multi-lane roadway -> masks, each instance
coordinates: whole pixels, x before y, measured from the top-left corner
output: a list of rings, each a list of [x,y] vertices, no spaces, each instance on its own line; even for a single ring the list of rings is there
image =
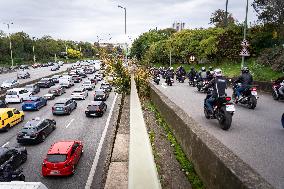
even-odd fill
[[[207,120],[204,115],[203,110],[203,106],[205,94],[199,93],[196,88],[189,86],[188,82],[182,83],[175,82],[172,86],[166,86],[163,80],[161,85],[154,85],[172,101],[176,104],[192,117],[206,130],[220,141],[254,169],[276,188],[280,189],[284,189],[284,150],[283,146],[284,142],[284,130],[281,125],[281,117],[284,111],[284,103],[272,99],[271,95],[263,93],[258,94],[260,97],[256,108],[252,110],[240,105],[236,105],[236,111],[234,115],[231,128],[227,131],[223,131],[219,126],[217,120]],[[229,89],[227,94],[232,95],[232,90]]]
[[[82,83],[77,84],[71,88],[66,90],[66,93],[54,100],[48,101],[48,105],[37,111],[29,112],[25,112],[25,121],[12,128],[7,132],[0,133],[0,146],[14,147],[19,145],[16,140],[16,136],[20,129],[27,121],[37,117],[55,119],[57,124],[56,130],[49,135],[43,143],[32,145],[25,145],[28,152],[28,159],[22,166],[26,177],[26,181],[35,182],[41,182],[51,189],[78,188],[85,188],[100,140],[104,129],[109,118],[111,108],[116,98],[114,92],[111,93],[106,103],[109,107],[103,117],[99,118],[87,118],[84,112],[87,106],[93,99],[93,91],[89,91],[87,99],[77,101],[77,108],[68,116],[53,116],[51,109],[54,104],[59,98],[70,97],[72,92],[76,87],[80,87]],[[83,141],[84,149],[84,153],[80,160],[75,173],[73,176],[60,178],[45,178],[41,176],[41,168],[43,160],[49,148],[54,142],[62,140],[67,140],[69,139],[73,140],[76,139]],[[51,72],[46,73],[43,71],[48,69],[39,69],[34,75],[42,76],[43,73],[49,75]],[[21,110],[21,104],[9,104],[10,107],[14,107]],[[48,89],[42,89],[41,92],[36,95],[42,96],[47,93]],[[97,84],[96,89],[101,85]]]

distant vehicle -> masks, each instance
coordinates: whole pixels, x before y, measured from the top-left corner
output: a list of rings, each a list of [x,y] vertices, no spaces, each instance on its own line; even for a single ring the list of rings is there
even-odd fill
[[[11,166],[7,166],[5,169],[1,169],[0,172],[0,182],[4,182],[19,181],[25,181],[25,176],[24,176],[22,168],[14,170],[13,170]],[[1,187],[6,188],[11,188],[9,187],[3,187],[1,183],[0,185],[0,189]]]
[[[65,89],[66,91],[65,87],[58,85],[56,86],[54,86],[49,89],[48,93],[50,94],[54,94],[56,96],[60,96],[65,93]]]
[[[11,89],[6,92],[5,101],[7,103],[20,103],[24,101],[22,100],[24,100],[32,95],[32,93],[24,88],[15,88]]]
[[[60,78],[59,79],[59,85],[64,87],[69,88],[73,86],[74,86],[74,82],[72,78],[72,76],[64,75]]]
[[[71,95],[72,100],[73,99],[80,99],[84,100],[86,99],[88,95],[88,91],[84,88],[75,88]]]
[[[48,62],[48,64],[47,62],[48,66],[53,66],[55,64],[52,62]]]
[[[82,80],[80,76],[78,75],[72,75],[72,79],[74,82],[75,83],[80,83]]]
[[[78,75],[83,78],[86,78],[87,76],[85,73],[81,72],[77,72],[77,76]]]
[[[54,83],[59,83],[59,79],[63,76],[59,75],[55,75],[50,78],[52,79]]]
[[[86,117],[98,117],[96,116],[102,117],[103,115],[106,111],[107,110],[107,106],[105,102],[101,101],[93,101],[89,106],[88,104],[87,110],[85,112]]]
[[[34,69],[40,67],[42,65],[40,64],[36,63],[31,66],[34,68]]]
[[[14,108],[1,108],[0,111],[0,118],[2,121],[0,123],[0,130],[4,131],[8,131],[10,128],[23,121],[24,119],[24,112],[18,110]]]
[[[19,69],[29,69],[29,66],[27,65],[21,65],[20,64]]]
[[[19,86],[19,82],[17,80],[11,79],[12,80],[7,80],[2,83],[1,88],[2,89],[8,89],[13,88]]]
[[[51,71],[55,71],[60,69],[59,65],[55,64],[51,67]]]
[[[96,90],[94,94],[94,101],[106,101],[108,99],[109,95],[110,94],[106,91],[102,89],[98,89],[100,90]]]
[[[75,168],[78,163],[80,158],[83,153],[83,145],[82,141],[79,141],[75,140],[73,141],[63,141],[57,142],[52,145],[48,151],[47,155],[43,162],[42,167],[42,174],[44,177],[49,176],[66,176],[71,175],[75,173]]]
[[[30,78],[30,76],[29,72],[28,72],[24,70],[23,71],[19,71],[17,74],[17,78],[20,79],[25,79]]]
[[[112,90],[112,88],[110,84],[108,83],[102,83],[100,87],[101,89],[105,89],[106,91],[111,92]]]
[[[50,65],[46,63],[47,64],[42,64],[41,67],[48,67]]]
[[[53,80],[52,79],[44,78],[42,79],[38,82],[39,87],[42,88],[51,88],[49,87],[53,86]]]
[[[29,188],[36,189],[48,189],[45,185],[39,182],[22,182],[16,181],[12,181],[10,182],[0,182],[0,188],[4,188],[19,189],[31,189]]]
[[[60,61],[58,62],[59,66],[63,66],[64,64],[64,62],[62,61]]]
[[[40,92],[40,88],[38,84],[36,83],[34,84],[27,85],[26,84],[25,89],[32,93],[32,95],[34,95]]]
[[[76,109],[77,107],[77,103],[73,100],[70,98],[63,98],[65,99],[61,99],[56,102],[52,108],[52,111],[53,115],[63,115],[65,114],[70,115],[72,111]]]
[[[23,111],[32,110],[38,110],[43,107],[47,105],[47,100],[45,98],[41,97],[31,96],[33,97],[30,97],[24,100],[23,104],[22,105],[22,109]]]
[[[84,88],[88,90],[93,90],[95,87],[95,83],[93,83],[89,80],[84,80],[82,86]]]
[[[103,79],[103,78],[102,74],[95,74],[95,76],[98,81],[102,81]]]
[[[29,142],[36,143],[43,142],[49,134],[55,130],[56,128],[56,121],[52,119],[44,119],[36,118],[27,122],[24,126],[20,131],[17,136],[17,142],[20,143],[31,143]]]
[[[47,100],[51,100],[55,99],[55,95],[50,93],[48,93],[44,95],[44,98]]]
[[[16,148],[18,147],[0,147],[0,160],[1,158],[0,165],[1,169],[5,170],[6,169],[15,170],[21,166],[22,164],[26,162],[27,158],[27,152],[26,148],[22,147]]]
[[[8,107],[5,101],[6,100],[0,100],[0,108],[7,108]]]

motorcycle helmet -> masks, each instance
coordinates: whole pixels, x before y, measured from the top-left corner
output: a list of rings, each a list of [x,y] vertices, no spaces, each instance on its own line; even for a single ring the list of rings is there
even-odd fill
[[[249,73],[249,68],[247,67],[243,67],[242,69],[242,73]]]
[[[215,69],[214,72],[214,76],[216,77],[220,77],[224,74],[222,74],[222,70],[220,69]]]
[[[203,67],[202,66],[201,71],[206,71],[206,69],[207,68]]]
[[[170,67],[170,70],[174,70],[174,68],[172,67]]]
[[[194,70],[194,67],[191,67],[191,70]]]

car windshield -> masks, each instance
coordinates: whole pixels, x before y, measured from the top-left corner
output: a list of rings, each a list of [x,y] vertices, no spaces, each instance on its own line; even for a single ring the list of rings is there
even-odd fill
[[[15,91],[7,91],[7,93],[5,94],[10,95],[17,95],[17,92]]]
[[[66,105],[63,103],[56,103],[55,106],[58,106],[61,107]]]
[[[47,157],[47,161],[53,163],[63,162],[66,161],[66,155],[64,154],[48,154]]]
[[[36,128],[32,127],[28,128],[24,128],[22,129],[22,133],[29,133],[27,134],[33,133],[37,131]]]
[[[83,85],[84,84],[91,84],[91,81],[84,81]]]
[[[93,110],[91,111],[95,110],[99,110],[99,106],[97,105],[88,105],[87,109],[89,110]]]
[[[96,91],[96,95],[104,95],[104,91]]]
[[[84,91],[80,89],[76,89],[78,90],[75,90],[72,92],[77,93],[82,93]]]

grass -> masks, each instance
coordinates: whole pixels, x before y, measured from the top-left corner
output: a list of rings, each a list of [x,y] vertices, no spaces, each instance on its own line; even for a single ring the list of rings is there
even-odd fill
[[[198,176],[191,161],[189,161],[178,142],[177,141],[171,130],[160,114],[156,108],[153,103],[149,102],[145,104],[146,108],[154,113],[155,113],[155,117],[157,122],[160,127],[162,127],[166,134],[167,139],[170,141],[171,145],[174,149],[174,153],[177,160],[180,163],[182,170],[185,174],[191,185],[193,189],[204,189],[205,187],[203,183]],[[154,140],[153,139],[153,133],[150,132],[150,141]]]
[[[240,75],[241,63],[234,62],[230,61],[224,61],[219,63],[201,64],[196,64],[192,65],[186,64],[173,64],[174,69],[182,65],[186,70],[187,71],[189,71],[192,66],[197,70],[199,70],[204,66],[208,69],[209,66],[212,66],[214,68],[221,68],[225,76],[231,78],[236,77]],[[251,59],[246,62],[246,64],[250,69],[255,81],[267,81],[269,82],[278,78],[284,76],[284,74],[280,71],[274,71],[269,67],[259,64],[253,59]],[[162,66],[164,65],[158,64],[155,65],[158,66]]]

